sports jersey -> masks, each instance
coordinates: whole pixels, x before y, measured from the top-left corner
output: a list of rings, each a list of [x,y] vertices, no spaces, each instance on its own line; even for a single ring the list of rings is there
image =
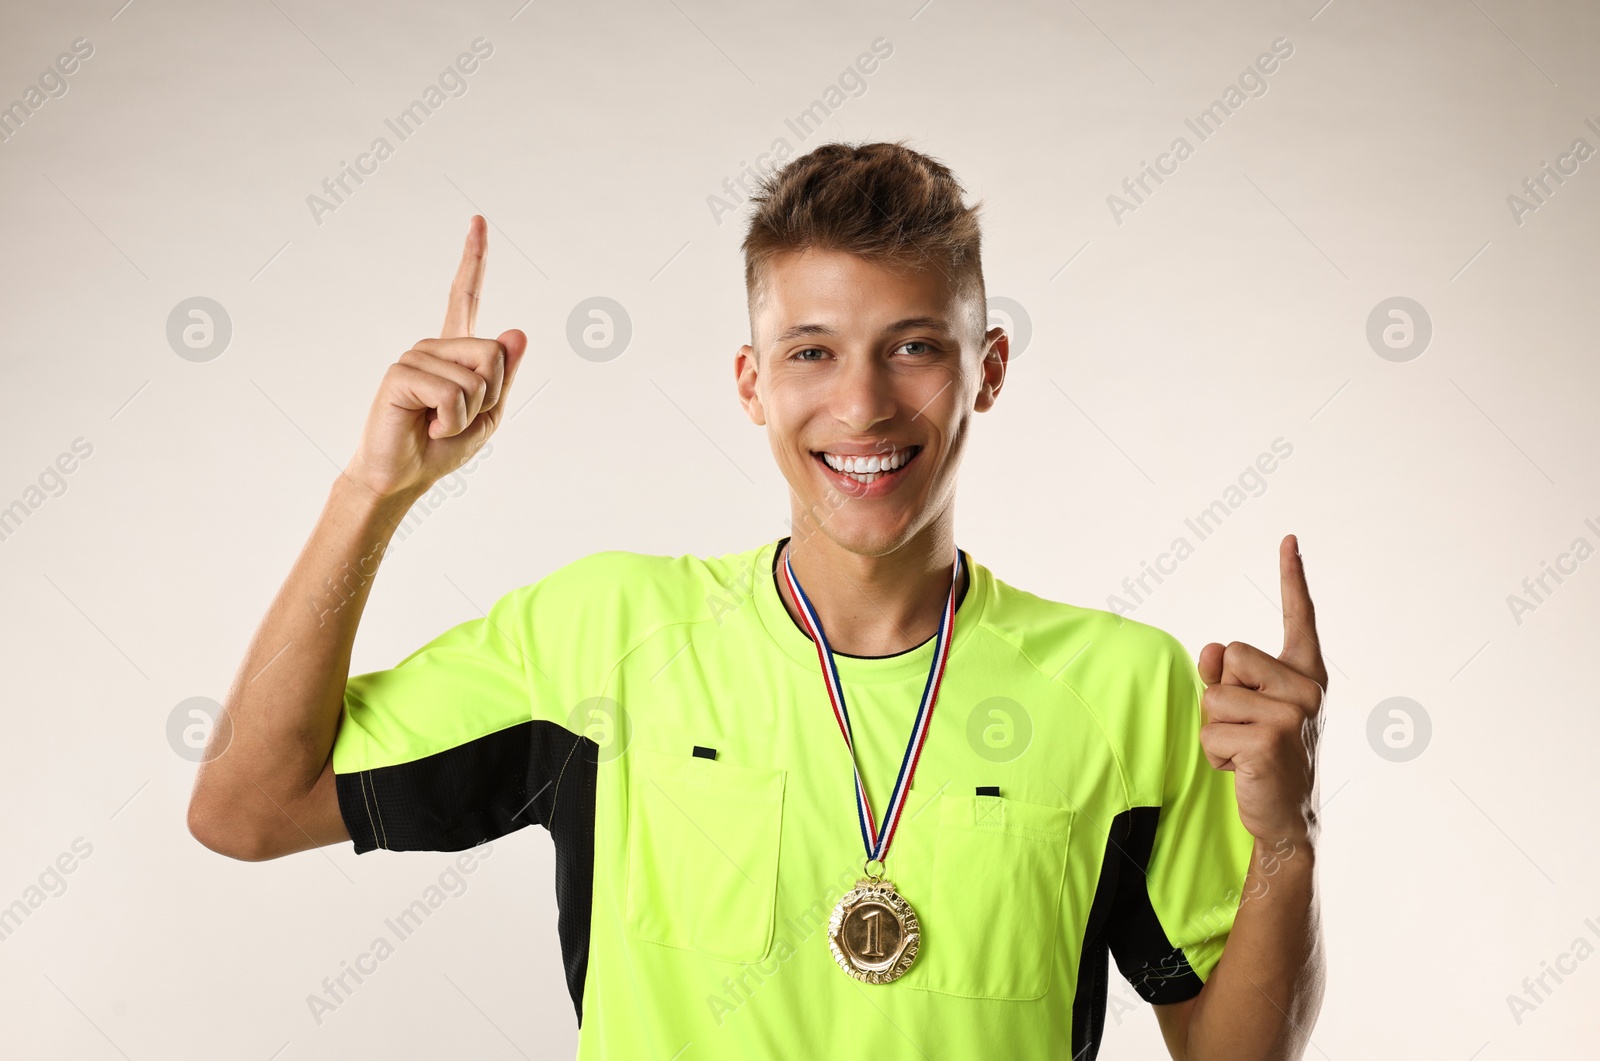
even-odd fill
[[[968,556],[938,700],[883,870],[920,920],[921,949],[901,978],[863,984],[840,969],[827,943],[832,907],[863,875],[864,852],[851,759],[829,701],[814,643],[784,606],[776,581],[780,539],[743,552],[707,557],[604,551],[585,556],[499,598],[485,616],[449,629],[389,669],[350,677],[332,759],[340,807],[356,851],[462,850],[538,822],[555,842],[558,925],[567,983],[579,1024],[578,1059],[868,1057],[876,1059],[1095,1058],[1103,1031],[1109,955],[1144,1000],[1161,1005],[1194,997],[1219,960],[1239,902],[1254,841],[1239,819],[1232,772],[1211,768],[1199,743],[1202,685],[1188,651],[1166,631],[1104,611],[1045,599],[1006,584]],[[934,639],[882,658],[835,653],[864,785],[876,814],[891,792],[934,655]]]

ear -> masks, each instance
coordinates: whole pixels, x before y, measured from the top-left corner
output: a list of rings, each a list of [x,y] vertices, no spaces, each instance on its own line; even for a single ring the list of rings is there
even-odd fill
[[[765,413],[757,390],[759,367],[754,349],[747,344],[740,347],[735,358],[734,369],[736,377],[736,388],[741,404],[752,423],[758,425],[766,425]]]
[[[980,366],[980,387],[975,400],[974,409],[979,412],[987,411],[995,402],[1003,384],[1009,356],[1009,338],[1004,329],[998,326],[986,332],[983,359]]]

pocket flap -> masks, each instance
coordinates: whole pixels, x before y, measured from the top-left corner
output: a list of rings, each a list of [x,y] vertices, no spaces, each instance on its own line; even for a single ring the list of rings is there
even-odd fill
[[[1004,797],[971,795],[957,795],[946,793],[941,798],[940,827],[967,827],[992,830],[1022,837],[1051,841],[1059,841],[1069,836],[1074,812],[1066,808],[1023,802]]]

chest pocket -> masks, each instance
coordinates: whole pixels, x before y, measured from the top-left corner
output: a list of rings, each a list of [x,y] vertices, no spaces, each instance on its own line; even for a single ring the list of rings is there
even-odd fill
[[[1004,797],[945,795],[941,797],[930,892],[925,902],[915,902],[925,932],[920,952],[905,980],[907,987],[980,999],[1029,999],[1041,997],[1047,989],[1057,938],[1073,812],[1065,808],[1022,802]]]
[[[627,753],[631,762],[625,928],[633,937],[732,962],[754,963],[766,956],[773,934],[785,770],[741,765],[686,754],[676,755],[635,747]]]

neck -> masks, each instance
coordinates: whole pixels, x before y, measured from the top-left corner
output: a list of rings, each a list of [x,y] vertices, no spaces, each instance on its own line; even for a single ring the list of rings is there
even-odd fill
[[[931,525],[899,549],[880,556],[863,555],[844,549],[824,534],[814,531],[808,536],[793,535],[778,557],[780,595],[793,620],[804,629],[799,610],[781,570],[786,552],[797,578],[820,619],[829,644],[835,651],[858,656],[881,656],[906,651],[932,638],[937,632],[951,584],[955,555],[953,531],[948,520]],[[954,590],[958,602],[967,581],[965,564]]]

